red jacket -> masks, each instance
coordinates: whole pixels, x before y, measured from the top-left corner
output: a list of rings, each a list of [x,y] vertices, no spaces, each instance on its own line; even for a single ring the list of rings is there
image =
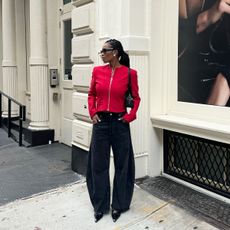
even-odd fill
[[[128,67],[124,66],[123,65],[115,69],[113,76],[112,75],[112,69],[108,64],[103,66],[98,66],[93,68],[92,78],[90,87],[88,95],[88,103],[89,113],[91,118],[98,112],[113,112],[118,113],[126,111],[124,103],[125,94],[128,88]],[[140,99],[138,91],[138,87],[137,72],[131,68],[130,74],[131,72],[131,87],[132,95],[134,99],[134,106],[129,113],[126,113],[123,117],[128,123],[136,119],[136,113],[139,107]]]

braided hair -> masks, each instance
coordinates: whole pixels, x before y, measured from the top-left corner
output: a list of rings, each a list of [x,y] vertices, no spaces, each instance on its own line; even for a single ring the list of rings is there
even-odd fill
[[[110,45],[113,49],[118,51],[118,56],[120,64],[124,65],[128,67],[130,67],[130,62],[129,55],[125,52],[121,43],[121,42],[115,39],[111,39],[104,42],[109,44],[110,44]]]

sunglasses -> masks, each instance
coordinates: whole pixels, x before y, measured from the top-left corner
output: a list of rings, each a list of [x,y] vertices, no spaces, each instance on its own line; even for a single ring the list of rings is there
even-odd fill
[[[115,49],[111,48],[103,48],[100,52],[99,50],[99,54],[103,54],[102,53],[104,54],[109,51],[113,51]]]

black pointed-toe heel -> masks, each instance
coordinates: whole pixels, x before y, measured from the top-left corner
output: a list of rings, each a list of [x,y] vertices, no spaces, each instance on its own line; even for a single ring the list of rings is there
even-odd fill
[[[95,223],[99,221],[103,216],[103,213],[101,212],[96,212],[94,213]]]
[[[119,217],[120,217],[121,213],[121,212],[122,211],[118,210],[113,209],[112,212],[112,216],[113,222],[116,222]]]

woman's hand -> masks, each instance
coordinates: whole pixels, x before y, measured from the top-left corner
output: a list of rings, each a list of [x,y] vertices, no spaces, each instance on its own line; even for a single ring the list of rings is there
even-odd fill
[[[95,124],[96,124],[101,121],[98,115],[96,114],[95,114],[92,119],[92,123]]]
[[[225,13],[230,14],[230,0],[216,0],[216,3],[209,9],[205,11],[200,14],[199,15],[197,19],[197,25],[196,32],[199,33],[203,31],[209,26],[212,24],[216,23],[222,16]]]
[[[123,122],[124,123],[129,123],[122,117],[117,120],[119,120]]]

